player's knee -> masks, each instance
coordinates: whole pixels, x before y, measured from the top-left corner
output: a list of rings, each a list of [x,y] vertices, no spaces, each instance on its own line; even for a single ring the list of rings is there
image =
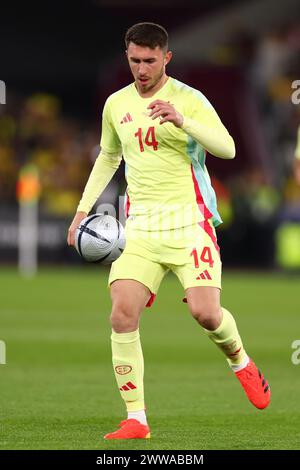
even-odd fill
[[[134,309],[124,302],[118,302],[113,304],[113,306],[110,318],[110,322],[113,330],[117,332],[117,333],[133,331],[138,328],[138,313],[134,311]]]
[[[213,330],[217,329],[221,322],[222,315],[220,307],[218,303],[205,304],[203,303],[199,303],[195,304],[189,305],[190,311],[194,319],[204,328],[209,330]]]

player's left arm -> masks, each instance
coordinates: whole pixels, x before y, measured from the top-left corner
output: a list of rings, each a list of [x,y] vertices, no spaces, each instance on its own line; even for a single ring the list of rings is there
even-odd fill
[[[223,124],[212,106],[206,107],[199,105],[194,113],[193,117],[182,116],[171,103],[160,100],[155,100],[148,106],[152,119],[160,118],[160,124],[167,122],[173,123],[176,127],[180,128],[194,139],[211,154],[217,157],[225,159],[231,159],[235,157],[235,145],[233,139]]]

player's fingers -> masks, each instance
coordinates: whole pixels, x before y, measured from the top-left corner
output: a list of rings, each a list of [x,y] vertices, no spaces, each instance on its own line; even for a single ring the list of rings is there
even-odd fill
[[[152,120],[154,120],[158,118],[162,118],[166,116],[168,114],[165,112],[159,112],[161,113],[156,113],[158,114],[154,116],[153,115]]]
[[[151,110],[151,112],[149,114],[150,117],[155,113],[161,110],[162,109],[162,105],[158,104],[156,104]]]
[[[147,108],[147,109],[151,109],[151,110],[157,106],[159,104],[157,102],[153,102],[149,104]]]
[[[161,111],[161,110],[158,110],[156,111],[150,116],[153,121],[155,119],[160,115]]]
[[[172,119],[172,115],[173,114],[169,113],[165,115],[164,116],[160,121],[160,124],[162,124],[166,122],[170,122]]]
[[[164,116],[165,114],[169,114],[170,112],[170,110],[166,107],[161,107],[161,108],[154,112],[151,116],[152,119],[155,119],[160,116]]]
[[[153,120],[157,118],[163,114],[164,113],[161,109],[160,111],[155,112],[151,117],[152,121]]]
[[[168,103],[162,100],[155,100],[149,104],[147,108],[147,109],[151,109],[158,105],[165,104],[166,104]]]
[[[173,111],[173,106],[166,102],[162,102],[160,103],[159,103],[154,106],[149,114],[150,118],[156,112],[161,111],[159,110],[164,110],[169,112]]]

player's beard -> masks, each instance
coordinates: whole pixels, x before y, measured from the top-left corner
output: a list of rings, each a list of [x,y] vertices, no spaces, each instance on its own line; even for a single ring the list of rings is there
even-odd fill
[[[165,74],[165,70],[164,66],[163,66],[160,71],[158,75],[155,77],[151,83],[144,85],[146,86],[139,87],[143,93],[150,91],[157,85],[164,75]]]

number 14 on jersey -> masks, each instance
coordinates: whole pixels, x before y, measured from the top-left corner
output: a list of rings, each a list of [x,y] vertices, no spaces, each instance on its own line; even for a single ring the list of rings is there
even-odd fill
[[[150,147],[153,147],[153,150],[158,150],[158,142],[156,139],[155,134],[155,130],[154,126],[150,126],[152,127],[149,127],[144,137],[142,128],[138,128],[138,131],[133,135],[138,138],[139,146],[141,152],[144,152],[145,149],[144,144]]]

